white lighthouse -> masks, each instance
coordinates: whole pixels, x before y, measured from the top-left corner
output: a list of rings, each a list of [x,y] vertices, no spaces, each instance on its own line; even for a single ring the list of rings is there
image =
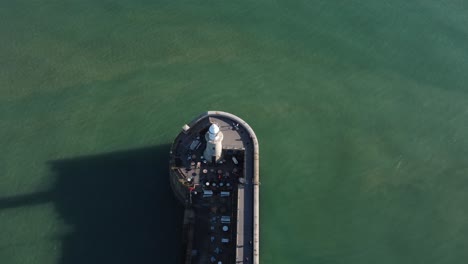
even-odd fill
[[[207,143],[206,148],[204,152],[204,156],[205,158],[208,162],[212,162],[214,156],[214,161],[217,162],[220,160],[222,152],[222,146],[223,134],[220,130],[219,126],[215,124],[212,124],[209,128],[208,132],[205,134],[205,138]]]

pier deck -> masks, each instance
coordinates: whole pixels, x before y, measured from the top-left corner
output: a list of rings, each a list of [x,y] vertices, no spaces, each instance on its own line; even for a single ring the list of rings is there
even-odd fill
[[[191,249],[186,252],[185,264],[198,263],[259,263],[258,188],[258,142],[252,129],[241,119],[228,113],[211,111],[202,115],[184,127],[184,131],[177,137],[171,150],[171,184],[177,196],[195,215],[191,224],[191,228],[194,235],[189,244]],[[209,163],[202,157],[205,146],[204,135],[212,123],[217,124],[224,136],[222,148],[223,156],[222,162],[213,164]]]

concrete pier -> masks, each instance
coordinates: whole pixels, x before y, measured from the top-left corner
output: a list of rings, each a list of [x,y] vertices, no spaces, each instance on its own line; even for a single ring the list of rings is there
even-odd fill
[[[253,246],[253,254],[254,258],[252,263],[259,264],[259,241],[260,237],[259,232],[260,227],[259,222],[259,187],[260,183],[259,178],[259,145],[258,140],[253,130],[245,121],[238,117],[232,114],[226,112],[218,111],[208,111],[200,116],[196,119],[197,121],[204,118],[208,116],[217,116],[226,117],[236,122],[244,127],[248,132],[252,140],[253,146],[253,162],[252,166],[253,174],[252,180],[253,188]]]
[[[183,131],[178,135],[171,149],[170,169],[171,173],[171,185],[178,199],[189,208],[194,208],[200,215],[195,222],[196,232],[202,232],[196,236],[195,259],[196,263],[205,263],[210,256],[210,245],[217,243],[216,237],[222,236],[225,244],[218,246],[225,251],[221,256],[217,250],[211,257],[212,262],[219,258],[241,264],[259,263],[259,146],[257,138],[253,130],[244,120],[230,113],[219,111],[209,111],[202,114],[183,127]],[[200,193],[207,193],[206,197],[218,197],[218,187],[214,187],[216,182],[204,182],[211,177],[224,178],[223,182],[235,179],[231,184],[234,189],[232,202],[221,204],[219,198],[198,198]],[[232,233],[217,230],[213,224],[219,216],[216,212],[218,207],[228,207],[227,215],[231,216],[234,221],[232,225]],[[207,150],[211,151],[208,156],[217,157],[211,153],[216,149],[215,142],[207,142],[220,134],[225,136],[221,146],[226,159],[215,163],[206,161]],[[222,171],[227,171],[235,175],[235,178],[231,178]],[[205,229],[211,234],[211,238],[203,236]],[[196,177],[203,177],[203,185],[199,184]],[[194,168],[200,165],[204,175],[200,175],[200,170]],[[209,132],[215,136],[206,139]],[[195,194],[195,199],[192,203],[192,190]],[[227,244],[230,240],[235,241],[235,244]],[[215,206],[208,201],[217,201]],[[192,263],[189,257],[185,263]],[[218,171],[218,175],[212,175],[214,171]],[[210,216],[207,210],[214,212]],[[239,161],[235,159],[236,154]],[[217,129],[212,129],[215,125]]]

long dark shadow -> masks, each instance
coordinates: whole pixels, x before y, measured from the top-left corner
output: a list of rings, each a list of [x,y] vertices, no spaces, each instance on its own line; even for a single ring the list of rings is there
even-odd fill
[[[61,160],[51,161],[50,165],[56,176],[55,188],[52,192],[53,201],[56,205],[58,213],[71,228],[71,232],[63,237],[62,256],[61,264],[141,263],[169,263],[177,263],[180,245],[183,209],[175,199],[169,184],[168,173],[168,160],[169,144],[155,147]]]
[[[53,197],[52,193],[48,191],[43,191],[45,192],[38,192],[30,194],[20,195],[12,197],[0,197],[0,210],[13,208],[27,206],[32,206],[41,204],[49,202],[51,202]]]

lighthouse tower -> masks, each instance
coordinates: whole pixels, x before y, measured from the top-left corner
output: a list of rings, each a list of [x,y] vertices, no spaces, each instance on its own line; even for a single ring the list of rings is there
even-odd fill
[[[215,124],[212,124],[209,129],[207,133],[205,134],[205,138],[207,143],[206,148],[204,152],[204,156],[207,161],[210,162],[217,162],[220,160],[222,152],[222,146],[223,134],[220,130],[219,126]]]

